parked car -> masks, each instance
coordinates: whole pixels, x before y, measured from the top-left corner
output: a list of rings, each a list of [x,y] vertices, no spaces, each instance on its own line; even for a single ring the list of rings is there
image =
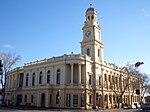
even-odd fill
[[[7,104],[5,103],[1,104],[0,103],[0,107],[7,107]]]
[[[137,103],[134,103],[134,105],[135,105],[137,109],[141,109],[141,105]]]
[[[150,102],[148,102],[146,103],[141,105],[141,108],[144,110],[142,111],[149,110],[150,110]]]
[[[136,109],[138,109],[142,108],[141,107],[140,103],[139,105],[138,103],[136,107],[138,108]]]
[[[134,104],[130,104],[129,106],[128,104],[128,109],[136,109],[136,106]]]

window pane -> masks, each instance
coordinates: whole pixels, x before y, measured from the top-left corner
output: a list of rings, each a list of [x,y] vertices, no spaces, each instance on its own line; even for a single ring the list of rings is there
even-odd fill
[[[39,84],[42,84],[42,72],[40,72],[39,79]]]
[[[87,55],[90,56],[90,49],[88,47],[87,51]]]
[[[34,97],[35,96],[31,95],[31,103],[33,103]]]
[[[58,69],[57,72],[57,79],[56,83],[59,84],[60,84],[60,69]]]
[[[50,83],[50,71],[48,71],[47,74],[47,83]]]
[[[90,105],[92,102],[92,97],[93,96],[89,95],[89,101]]]
[[[66,106],[69,107],[71,106],[71,96],[70,98],[71,95],[70,94],[66,94]]]
[[[29,74],[27,74],[26,77],[26,86],[28,86]]]
[[[78,104],[78,95],[73,95],[73,104]]]
[[[89,83],[91,86],[91,75],[89,75]]]

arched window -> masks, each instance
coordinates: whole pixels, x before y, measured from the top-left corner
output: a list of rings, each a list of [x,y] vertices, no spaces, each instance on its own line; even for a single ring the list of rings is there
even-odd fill
[[[47,83],[50,83],[50,70],[48,70],[47,73]]]
[[[91,85],[92,79],[91,75],[89,75],[89,85]]]
[[[100,49],[98,47],[98,57],[100,57]]]
[[[32,86],[35,86],[35,73],[33,73],[32,78]]]
[[[107,81],[107,74],[104,74],[104,80]]]
[[[39,84],[42,84],[42,72],[40,72],[39,77]]]
[[[58,69],[57,72],[57,79],[56,84],[60,84],[60,69]]]
[[[88,47],[87,51],[87,55],[90,56],[90,49]]]
[[[88,20],[90,21],[90,16],[88,16]]]
[[[92,14],[91,19],[94,20],[94,16]]]
[[[29,74],[26,74],[26,86],[28,86],[29,76]]]

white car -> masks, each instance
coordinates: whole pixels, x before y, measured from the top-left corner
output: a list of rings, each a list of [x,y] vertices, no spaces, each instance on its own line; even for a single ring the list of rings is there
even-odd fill
[[[137,108],[140,109],[141,107],[140,103],[139,105],[138,103]]]
[[[132,109],[136,109],[136,106],[133,104],[131,104],[127,106],[129,107],[127,108]]]

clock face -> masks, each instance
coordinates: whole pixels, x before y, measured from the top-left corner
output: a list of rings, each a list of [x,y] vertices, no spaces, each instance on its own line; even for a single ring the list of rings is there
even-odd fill
[[[91,35],[91,31],[88,31],[84,34],[88,37]]]

